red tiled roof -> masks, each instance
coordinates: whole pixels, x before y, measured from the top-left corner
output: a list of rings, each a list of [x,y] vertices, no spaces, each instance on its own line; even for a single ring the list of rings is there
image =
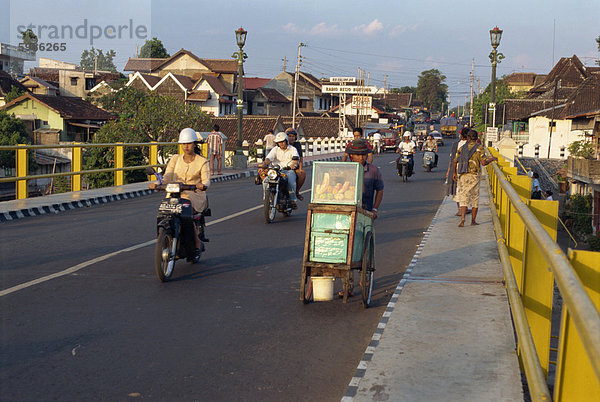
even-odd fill
[[[291,100],[288,100],[285,96],[275,89],[269,88],[261,88],[258,90],[269,102],[290,103],[291,103]]]
[[[24,80],[30,79],[40,85],[49,89],[56,90],[58,89],[58,87],[49,82],[37,77],[33,77],[27,76],[25,78],[21,80],[21,82],[26,81]],[[22,84],[28,87],[34,87],[34,85],[30,84],[26,85]]]
[[[4,96],[11,91],[13,86],[17,88],[21,91],[29,92],[27,88],[23,84],[17,80],[13,79],[10,75],[4,71],[0,70],[0,96]]]
[[[49,108],[59,113],[62,118],[70,120],[109,120],[116,117],[108,112],[95,106],[89,102],[77,97],[58,96],[36,95],[28,93],[6,104],[3,108],[7,108],[28,98],[35,100],[45,105]]]
[[[270,81],[270,79],[261,78],[255,77],[244,77],[243,80],[243,88],[246,90],[255,90],[260,88],[264,85]]]
[[[554,100],[550,99],[504,99],[504,103],[506,106],[506,120],[521,120],[526,119],[534,113],[552,106]]]
[[[182,85],[188,90],[190,90],[194,87],[195,83],[191,78],[184,75],[174,74],[170,74]]]
[[[373,96],[373,104],[378,106],[378,108],[385,109],[386,105],[393,109],[398,110],[411,107],[412,95],[411,93],[389,93],[384,95],[382,94],[377,94]]]
[[[233,96],[225,86],[219,78],[213,76],[205,75],[204,75],[202,79],[206,81],[212,88],[215,92],[221,96]]]
[[[263,139],[269,129],[276,130],[280,124],[281,116],[243,116],[242,136],[243,140],[247,140],[250,145],[256,143],[259,139]],[[221,132],[227,136],[226,145],[226,150],[235,150],[237,147],[237,116],[227,116],[225,117],[212,117],[212,124],[218,124]]]
[[[221,73],[236,74],[238,69],[237,61],[233,59],[206,59],[202,58],[204,59],[199,59],[202,63],[206,65],[210,70],[214,72]]]
[[[536,75],[535,73],[522,73],[516,72],[511,74],[504,78],[504,82],[508,85],[532,85],[533,87],[535,81]]]
[[[579,86],[574,94],[568,100],[563,115],[567,118],[571,118],[593,114],[600,114],[600,76],[595,74],[589,77]]]
[[[190,101],[206,101],[211,98],[210,97],[210,91],[206,90],[194,90],[187,96],[187,100]]]
[[[161,65],[167,58],[129,58],[124,68],[124,71],[136,71],[149,73],[155,71],[157,66]]]

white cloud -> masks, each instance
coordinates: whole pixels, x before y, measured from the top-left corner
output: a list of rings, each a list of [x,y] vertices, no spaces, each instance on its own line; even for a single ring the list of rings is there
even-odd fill
[[[288,23],[282,27],[283,31],[289,33],[302,33],[303,31],[295,24],[291,22]]]
[[[323,22],[321,22],[313,27],[310,31],[310,34],[315,35],[329,35],[342,33],[339,29],[337,24],[330,26]]]
[[[376,67],[377,70],[382,70],[390,72],[400,72],[405,68],[404,63],[398,60],[388,60],[377,64]]]
[[[355,32],[360,33],[368,35],[374,34],[374,33],[383,29],[383,24],[377,19],[375,19],[367,25],[363,24],[357,26],[353,28],[354,33]]]
[[[397,25],[391,29],[388,33],[389,37],[395,37],[399,36],[405,32],[410,31],[416,31],[419,25],[418,23],[414,23],[416,24],[408,25]]]

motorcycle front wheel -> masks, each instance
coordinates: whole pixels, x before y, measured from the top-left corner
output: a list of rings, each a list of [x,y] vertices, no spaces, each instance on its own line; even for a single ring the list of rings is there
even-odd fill
[[[158,277],[162,282],[168,281],[172,274],[175,261],[174,262],[175,256],[171,256],[173,245],[173,238],[171,234],[163,228],[160,228],[157,239],[155,250],[155,270]],[[169,269],[169,264],[171,262],[172,265]]]
[[[403,165],[402,168],[402,178],[403,182],[407,182],[408,178],[408,167],[407,165]]]
[[[277,212],[275,194],[267,189],[265,192],[263,209],[265,222],[268,223],[272,223],[274,220]]]

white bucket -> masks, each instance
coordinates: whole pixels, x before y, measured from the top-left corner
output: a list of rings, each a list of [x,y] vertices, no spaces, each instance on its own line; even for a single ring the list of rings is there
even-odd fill
[[[313,301],[329,301],[333,300],[333,290],[335,278],[332,276],[323,276],[321,277],[311,277],[312,282],[313,286]]]

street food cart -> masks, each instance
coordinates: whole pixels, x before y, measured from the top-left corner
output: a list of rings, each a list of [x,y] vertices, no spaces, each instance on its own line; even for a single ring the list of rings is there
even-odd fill
[[[308,207],[306,232],[301,281],[301,299],[305,304],[312,300],[313,289],[311,277],[326,277],[341,278],[343,285],[343,303],[347,302],[348,293],[353,288],[353,270],[360,270],[360,282],[363,305],[366,309],[370,303],[373,284],[374,256],[373,217],[372,213],[362,208],[363,176],[363,167],[357,162],[315,162],[313,168],[311,201]]]

